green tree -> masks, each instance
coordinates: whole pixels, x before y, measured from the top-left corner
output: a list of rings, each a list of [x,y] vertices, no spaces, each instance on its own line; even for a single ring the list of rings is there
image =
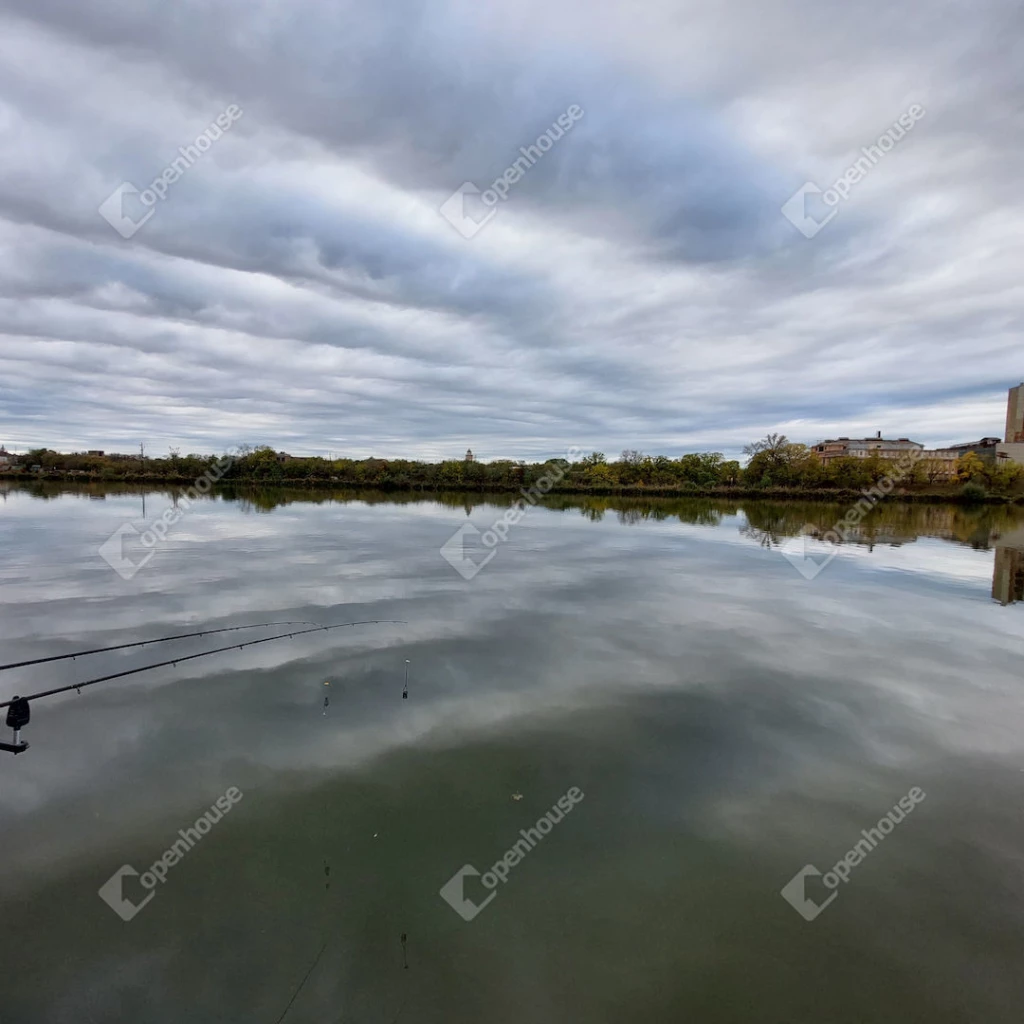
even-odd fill
[[[744,447],[743,452],[750,457],[743,478],[755,486],[772,486],[785,487],[799,484],[802,470],[810,456],[806,445],[791,443],[785,435],[775,434],[768,434],[763,440],[754,442]]]

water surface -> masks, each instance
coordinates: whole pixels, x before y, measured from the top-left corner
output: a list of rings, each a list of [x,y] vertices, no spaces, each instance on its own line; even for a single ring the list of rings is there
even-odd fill
[[[846,511],[819,505],[557,499],[527,513],[480,571],[467,580],[439,552],[459,528],[472,523],[466,555],[476,565],[490,552],[479,541],[509,503],[448,495],[436,500],[280,492],[224,493],[188,509],[139,572],[124,580],[96,552],[125,522],[144,532],[176,498],[169,491],[7,487],[0,496],[0,660],[6,662],[186,631],[270,620],[407,620],[279,641],[181,664],[35,704],[25,755],[0,755],[1,1020],[26,1024],[268,1022],[341,1022],[815,1022],[1019,1022],[1023,1003],[1024,642],[1024,519],[1013,510],[896,504],[881,509],[809,580],[780,551],[803,531],[818,562],[833,552],[813,539]],[[243,797],[173,868],[137,916],[123,921],[96,892],[124,864],[143,872],[231,786]],[[438,893],[464,864],[485,871],[572,786],[583,799],[511,869],[493,900],[467,922]],[[826,872],[913,786],[925,797],[850,873],[835,899],[808,922],[779,892],[807,864]],[[33,692],[171,656],[163,646],[4,672],[2,694]],[[808,875],[805,893],[815,907],[830,896],[820,876]],[[210,637],[173,647],[189,654],[231,641]],[[489,890],[469,875],[464,896],[480,906]],[[123,896],[138,905],[147,891],[128,875]],[[146,554],[132,533],[127,557]]]

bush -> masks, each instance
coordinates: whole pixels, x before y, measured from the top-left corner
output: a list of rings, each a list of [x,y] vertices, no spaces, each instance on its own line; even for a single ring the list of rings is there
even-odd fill
[[[977,502],[984,501],[988,496],[985,488],[979,484],[972,482],[968,482],[963,487],[961,491],[961,496],[966,500],[970,502]]]

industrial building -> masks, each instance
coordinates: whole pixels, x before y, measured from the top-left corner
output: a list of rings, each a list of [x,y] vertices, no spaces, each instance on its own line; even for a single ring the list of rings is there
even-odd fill
[[[972,452],[986,461],[1008,460],[1024,466],[1024,382],[1016,387],[1010,388],[1008,393],[1006,425],[1004,439],[996,437],[985,437],[978,441],[959,444],[950,447],[960,455]]]
[[[957,459],[970,452],[991,461],[1007,459],[1024,466],[1024,383],[1009,389],[1008,396],[1005,438],[1002,442],[998,437],[986,437],[977,441],[952,445],[944,449],[926,450],[923,445],[905,438],[883,439],[880,430],[874,438],[856,439],[845,437],[820,441],[811,447],[811,452],[826,466],[834,459],[842,457],[864,457],[875,456],[887,459],[896,459],[908,452],[915,452],[915,461],[926,463],[935,479],[951,479],[955,474]]]
[[[1016,387],[1009,389],[1008,398],[1005,439],[1002,444],[997,445],[997,459],[1008,459],[1020,465],[1024,465],[1024,381]]]
[[[862,439],[853,439],[845,437],[823,441],[815,445],[811,449],[824,465],[838,457],[866,457],[874,455],[884,458],[894,459],[910,451],[922,451],[924,446],[905,438],[894,440],[883,439],[880,430],[874,438]]]
[[[834,459],[844,457],[866,458],[873,456],[894,460],[909,454],[913,455],[914,461],[926,465],[930,478],[936,480],[951,479],[955,476],[957,460],[962,453],[951,449],[926,450],[923,445],[905,438],[883,439],[880,430],[874,438],[856,439],[843,437],[819,442],[811,447],[812,453],[826,466]]]

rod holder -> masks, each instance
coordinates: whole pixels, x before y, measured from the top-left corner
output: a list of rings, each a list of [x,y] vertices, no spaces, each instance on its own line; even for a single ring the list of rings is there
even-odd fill
[[[29,723],[31,716],[29,701],[16,695],[12,700],[8,708],[6,723],[13,731],[13,743],[0,743],[0,750],[17,754],[28,749],[29,743],[20,740],[21,729]]]

